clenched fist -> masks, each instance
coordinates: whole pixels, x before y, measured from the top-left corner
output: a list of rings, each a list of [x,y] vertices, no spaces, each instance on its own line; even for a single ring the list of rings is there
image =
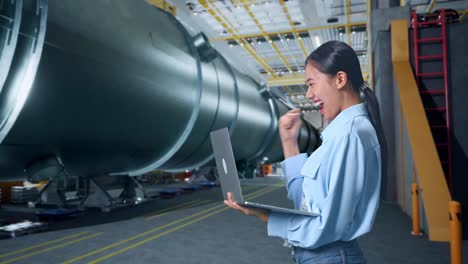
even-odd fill
[[[301,109],[295,109],[288,112],[282,116],[279,120],[279,131],[283,148],[285,158],[290,156],[299,154],[299,152],[297,144],[297,140],[300,129],[302,125],[301,114]]]

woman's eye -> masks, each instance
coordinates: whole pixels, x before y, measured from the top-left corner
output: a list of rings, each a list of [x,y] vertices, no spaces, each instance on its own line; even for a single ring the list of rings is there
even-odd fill
[[[313,85],[313,83],[305,83],[305,89],[311,88]]]

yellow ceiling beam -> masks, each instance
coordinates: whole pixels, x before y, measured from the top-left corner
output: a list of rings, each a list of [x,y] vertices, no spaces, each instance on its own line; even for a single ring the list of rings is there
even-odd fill
[[[427,8],[426,13],[432,13],[433,10],[437,2],[437,0],[432,0],[430,3],[429,7]]]
[[[310,31],[315,31],[324,29],[337,28],[342,28],[348,26],[348,24],[338,24],[334,25],[331,25],[312,27],[297,29],[296,30],[298,33],[302,33]],[[266,32],[266,34],[271,35],[289,34],[294,33],[290,31],[292,30],[284,30],[280,31],[274,31]],[[219,38],[210,38],[209,40],[213,42],[218,41],[227,41],[234,40],[234,38],[232,37],[221,37]],[[257,34],[252,34],[238,35],[238,37],[243,38],[250,38],[263,37],[263,35],[261,34],[255,33]],[[354,23],[349,23],[349,26],[366,26],[366,22],[356,22]]]
[[[350,15],[351,11],[350,10],[351,2],[350,0],[346,0],[346,7],[345,5],[346,12],[345,10],[346,16],[346,30],[347,38],[347,42],[351,47],[351,37],[350,32],[351,28],[350,21]]]
[[[303,52],[305,57],[307,58],[308,54],[308,53],[306,50],[302,40],[297,31],[290,15],[287,7],[285,4],[284,0],[280,0],[280,3],[283,9],[283,11],[287,17],[288,21],[290,25],[294,35],[301,47],[302,52]]]
[[[281,60],[288,70],[288,71],[292,72],[292,69],[288,61],[283,55],[276,44],[272,41],[266,32],[261,24],[252,12],[249,7],[249,5],[243,5],[246,11],[262,33],[262,35],[275,51]],[[240,1],[245,2],[245,0]]]
[[[163,0],[146,0],[147,3],[170,13],[174,16],[176,16],[176,8],[175,6],[168,3],[167,1]]]
[[[278,78],[271,78],[271,76],[264,75],[267,80],[268,87],[269,86],[280,86],[299,85],[304,85],[305,79],[304,75],[294,74],[290,74],[292,75],[288,75],[282,76]]]
[[[255,51],[248,41],[241,37],[232,29],[233,27],[228,25],[229,21],[222,13],[213,3],[212,0],[199,0],[199,2],[207,12],[221,24],[226,31],[230,33],[233,37],[233,39],[237,41],[256,61],[269,73],[275,78],[277,75],[273,70]],[[209,2],[213,8],[210,8],[208,5]],[[223,19],[226,21],[225,23]]]
[[[301,55],[284,55],[283,54],[284,58],[289,59],[299,59],[303,60],[303,56]],[[264,60],[268,62],[274,61],[279,59],[278,58],[277,56],[272,56],[270,57],[263,57]]]
[[[464,10],[460,12],[459,10],[460,15],[460,19],[459,17],[460,22],[463,22],[464,18],[468,15],[468,10]]]
[[[264,75],[265,79],[267,79],[267,85],[271,87],[274,86],[285,86],[300,85],[304,85],[305,79],[304,75],[298,74],[294,74],[290,75],[287,75],[274,78],[268,75]],[[364,81],[368,81],[368,74],[364,70],[363,75]]]

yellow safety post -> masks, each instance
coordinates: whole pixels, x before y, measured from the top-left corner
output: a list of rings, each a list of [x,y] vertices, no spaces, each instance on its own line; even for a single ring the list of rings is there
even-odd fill
[[[262,166],[262,176],[266,176],[270,174],[272,174],[273,171],[272,166],[271,164],[266,164]]]
[[[420,224],[419,205],[419,195],[418,186],[415,182],[412,185],[412,211],[413,229],[411,233],[412,234],[416,236],[421,236],[422,234],[420,230]]]
[[[462,236],[461,213],[461,207],[460,203],[452,200],[449,204],[449,216],[450,238],[451,264],[462,264],[463,260],[462,253]]]

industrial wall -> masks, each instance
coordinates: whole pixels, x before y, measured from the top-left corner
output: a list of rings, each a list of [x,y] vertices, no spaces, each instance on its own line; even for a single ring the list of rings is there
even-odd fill
[[[387,188],[388,192],[386,198],[390,201],[398,203],[406,214],[412,217],[411,196],[411,184],[418,181],[414,174],[413,158],[406,127],[401,111],[398,90],[394,79],[391,58],[391,44],[389,31],[381,31],[377,33],[377,44],[374,49],[375,55],[375,81],[376,93],[381,104],[382,120],[387,139],[389,155],[387,173],[388,171]],[[426,221],[424,211],[424,207],[421,201],[420,207],[421,209],[421,228],[426,229]]]
[[[408,19],[409,25],[409,11],[406,7],[383,10],[372,15],[373,23],[377,25],[372,32],[372,46],[374,62],[374,86],[381,105],[382,120],[387,139],[389,155],[386,184],[384,199],[397,202],[405,213],[412,217],[411,196],[411,184],[418,181],[415,174],[413,158],[404,119],[402,119],[398,90],[394,78],[391,57],[391,44],[389,22],[394,19]],[[451,120],[452,126],[452,149],[453,187],[452,198],[462,203],[463,214],[467,214],[468,195],[466,193],[467,179],[463,171],[467,164],[468,142],[466,135],[468,135],[468,118],[465,113],[466,106],[468,102],[468,93],[461,77],[468,72],[465,47],[468,23],[458,23],[456,24],[448,24],[447,40],[448,44],[449,93],[450,107],[452,116]],[[422,200],[420,200],[421,226],[424,230],[427,226]],[[434,63],[426,66],[425,72],[436,70],[438,66]],[[426,52],[438,53],[429,49],[441,48],[436,46],[425,46]],[[437,97],[434,103],[438,105],[443,104]],[[464,238],[466,239],[468,231],[464,228]],[[468,224],[465,216],[463,224]],[[412,34],[408,39],[412,40]]]
[[[374,70],[371,84],[374,88],[380,104],[382,124],[384,129],[388,148],[388,153],[387,168],[383,171],[382,178],[382,199],[390,201],[396,201],[397,197],[397,190],[395,178],[395,140],[393,131],[395,119],[393,111],[393,78],[391,58],[390,39],[389,29],[391,20],[405,18],[409,18],[410,11],[409,7],[394,7],[396,8],[377,9],[372,12],[371,20],[370,43],[372,52],[373,66]]]
[[[468,41],[467,37],[468,27],[468,22],[461,24],[454,24],[449,26],[448,36],[449,48],[449,83],[451,91],[450,97],[451,101],[453,135],[452,138],[452,155],[453,159],[452,164],[454,180],[453,189],[453,198],[462,204],[462,212],[465,217],[462,216],[464,229],[464,239],[468,239],[468,218],[466,217],[468,213],[468,176],[466,172],[468,161],[468,116],[466,113],[468,102],[468,90],[466,84],[466,75],[468,72],[468,65],[466,44]]]

